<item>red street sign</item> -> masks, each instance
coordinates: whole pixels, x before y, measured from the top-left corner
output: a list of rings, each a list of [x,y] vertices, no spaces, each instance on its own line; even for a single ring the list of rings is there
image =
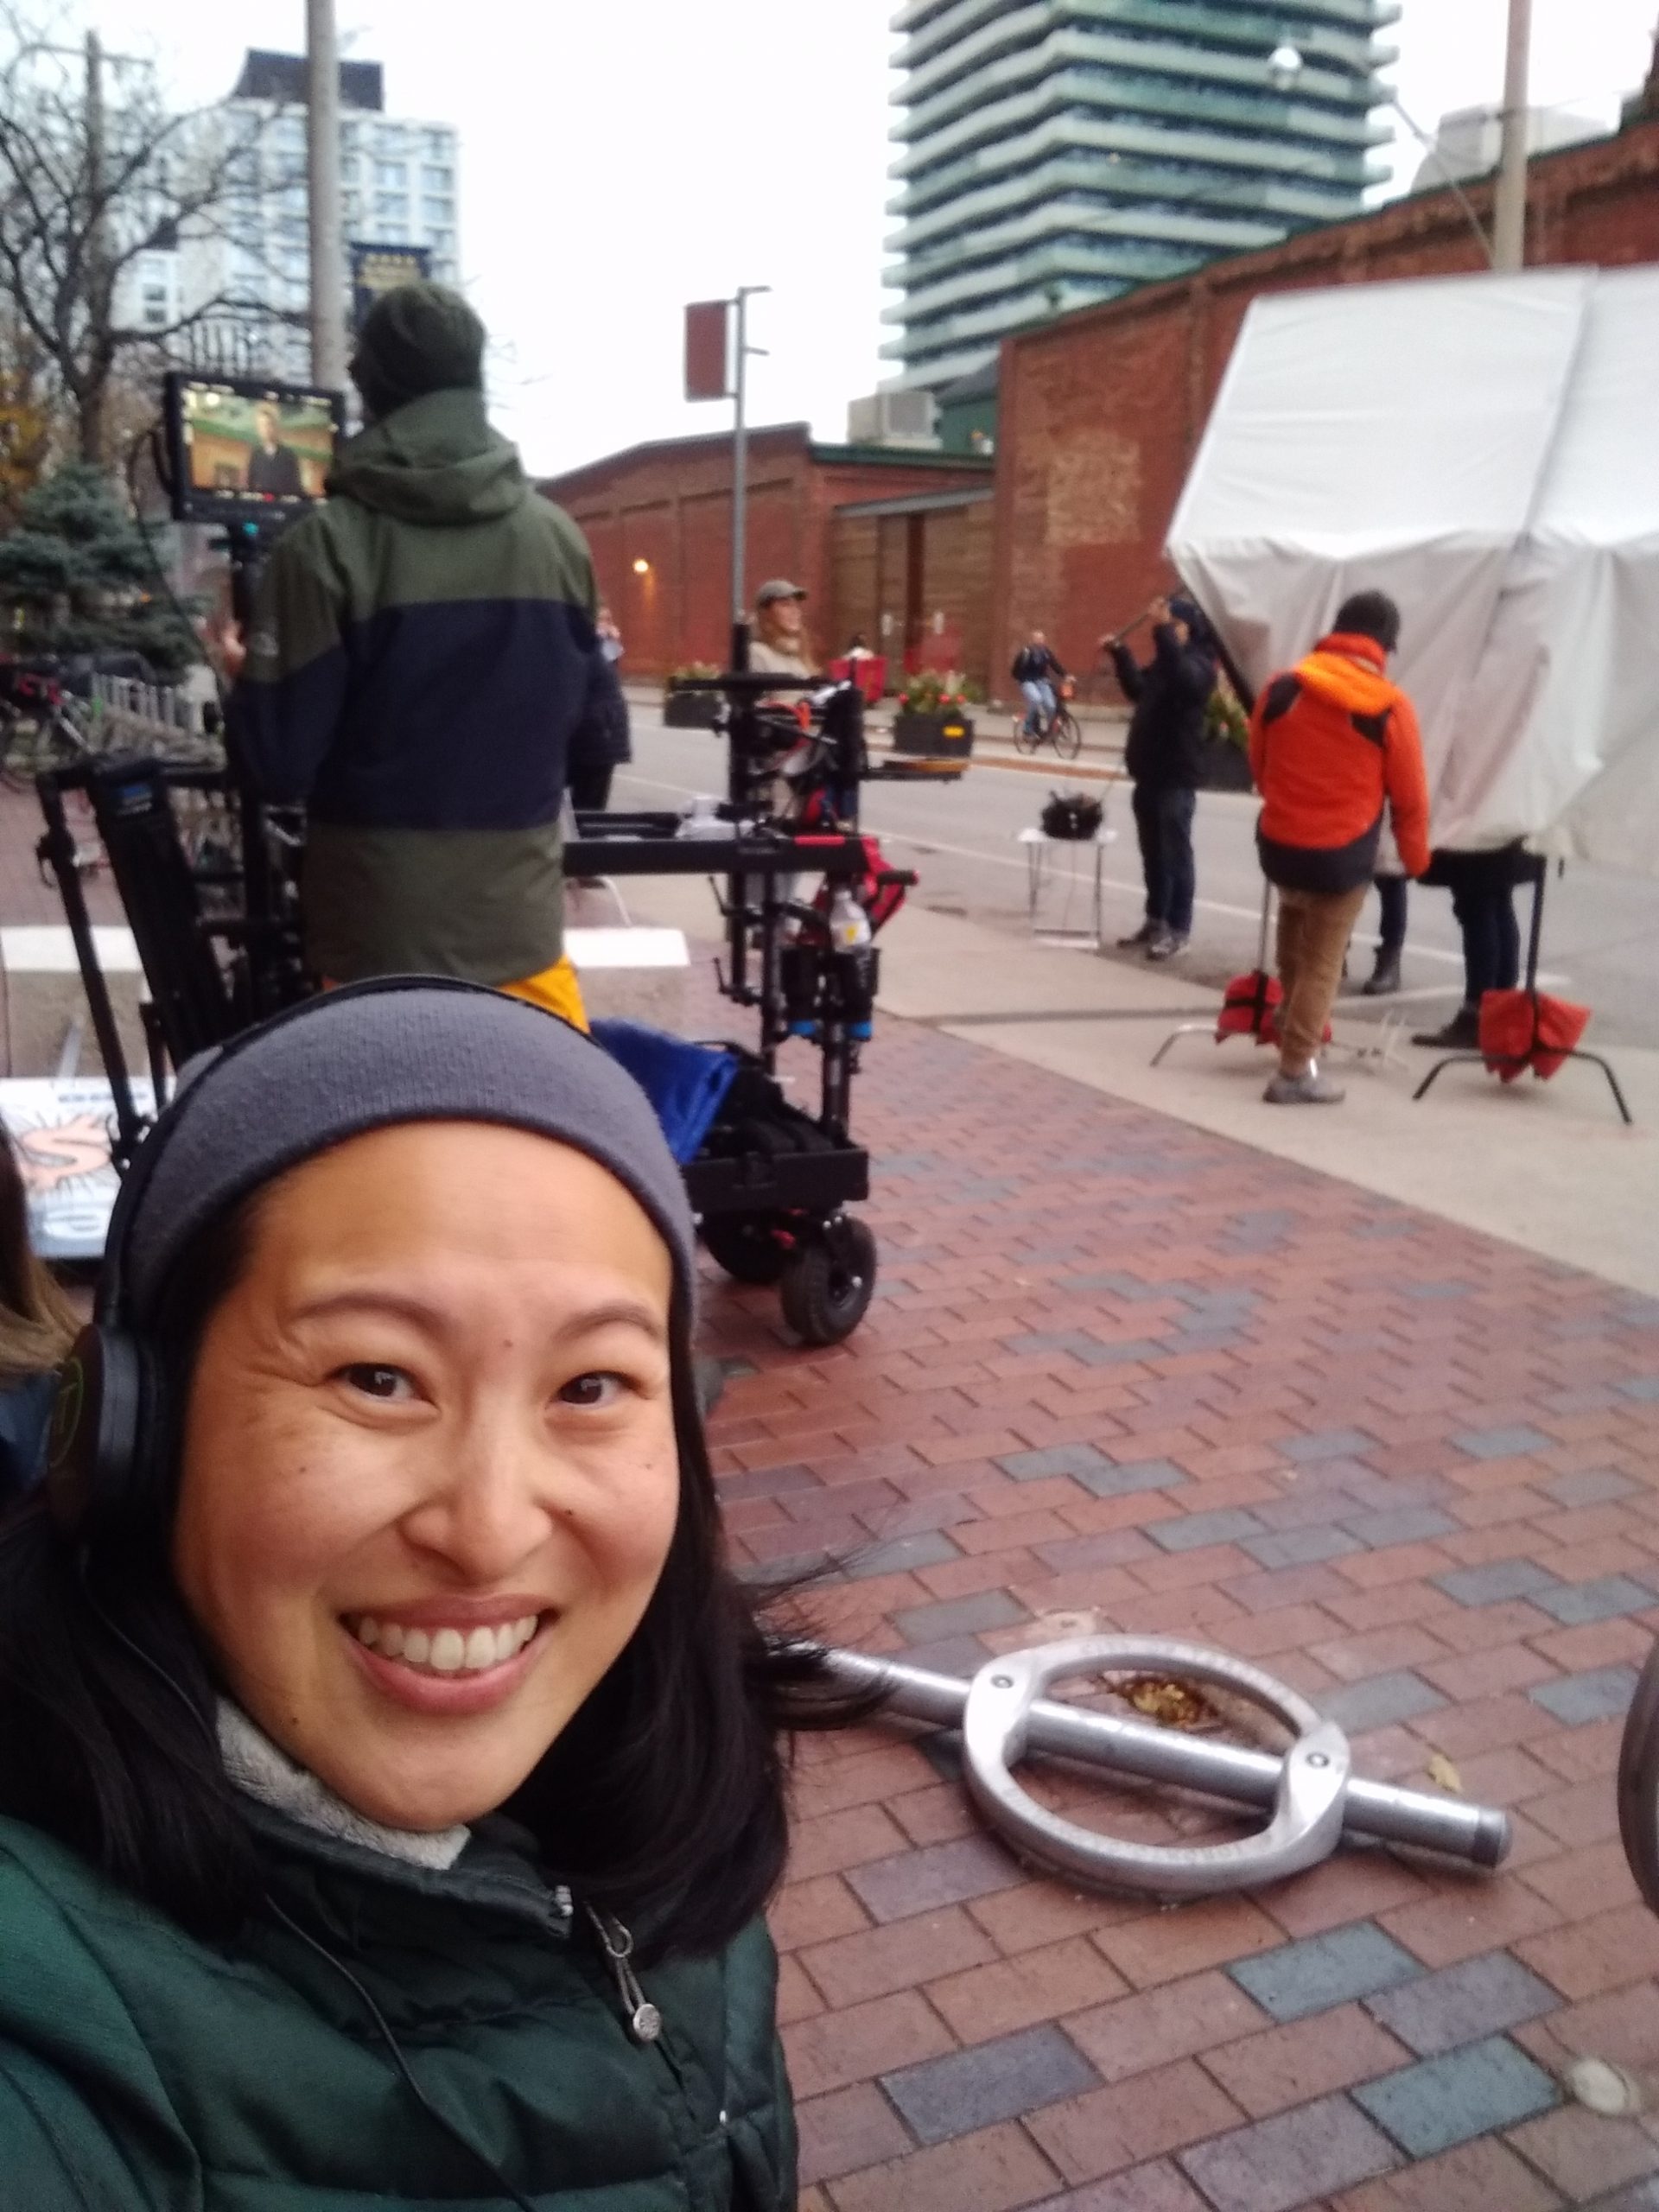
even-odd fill
[[[687,304],[685,311],[685,396],[688,401],[716,400],[730,397],[728,378],[729,301],[721,300]]]

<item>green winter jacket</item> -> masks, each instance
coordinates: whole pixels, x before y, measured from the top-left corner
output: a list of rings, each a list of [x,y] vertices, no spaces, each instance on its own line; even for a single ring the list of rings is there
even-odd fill
[[[0,1820],[0,2202],[11,2212],[477,2212],[512,2203],[486,2167],[423,2109],[400,2075],[359,1993],[269,1909],[256,1916],[233,1946],[209,1946],[114,1887],[67,1848],[17,1821]],[[380,2009],[425,2097],[536,2207],[560,2212],[785,2212],[795,2203],[793,2122],[774,2023],[775,1959],[764,1926],[755,1923],[718,1959],[646,1969],[639,1977],[664,2024],[656,2044],[634,2041],[621,1992],[584,1914],[541,1877],[511,1822],[484,1822],[453,1869],[439,1874],[254,1810],[270,1901],[346,1966]]]
[[[309,823],[302,897],[308,963],[320,976],[342,982],[388,972],[447,973],[493,985],[537,975],[560,957],[563,887],[558,824],[569,742],[587,702],[595,588],[588,550],[575,523],[529,485],[514,448],[488,426],[480,393],[454,389],[412,401],[343,446],[329,479],[327,499],[279,538],[259,583],[244,674],[230,700],[229,734],[239,768],[270,800],[307,803]]]

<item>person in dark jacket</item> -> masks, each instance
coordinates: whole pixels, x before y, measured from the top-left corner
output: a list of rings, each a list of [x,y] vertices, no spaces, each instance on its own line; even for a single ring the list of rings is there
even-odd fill
[[[580,812],[602,812],[607,808],[614,769],[632,760],[629,712],[615,663],[601,639],[588,658],[587,692],[581,718],[572,732],[567,753],[569,787],[573,805]]]
[[[580,1022],[581,996],[563,952],[560,821],[569,740],[587,699],[597,594],[588,547],[573,521],[529,484],[514,448],[486,423],[482,387],[485,329],[464,299],[439,285],[416,283],[381,295],[365,316],[351,366],[370,426],[339,450],[327,498],[279,538],[261,579],[249,639],[226,636],[220,658],[235,682],[226,732],[238,768],[268,799],[308,806],[302,902],[308,962],[320,979],[336,982],[396,971],[449,975],[514,991]]]
[[[0,1530],[0,2195],[16,2212],[204,2212],[256,2202],[267,2212],[374,2205],[604,2206],[607,2212],[792,2212],[796,2148],[763,1907],[786,1843],[779,1728],[831,1713],[817,1653],[766,1632],[725,1556],[690,1364],[696,1242],[681,1178],[644,1093],[571,1026],[483,986],[391,978],[312,998],[208,1058],[146,1136],[116,1211],[99,1322],[67,1365],[46,1488]],[[137,1395],[114,1394],[122,1363],[141,1362]]]
[[[1054,716],[1058,696],[1066,671],[1040,629],[1033,630],[1011,665],[1011,676],[1027,703],[1024,728],[1026,734],[1038,734]]]
[[[1192,832],[1207,709],[1217,680],[1217,656],[1215,638],[1203,613],[1191,599],[1178,596],[1152,605],[1154,658],[1143,667],[1122,639],[1104,639],[1120,685],[1134,709],[1126,748],[1125,766],[1133,785],[1133,804],[1146,886],[1146,915],[1138,931],[1122,941],[1123,948],[1143,947],[1149,960],[1164,961],[1182,951],[1191,938],[1196,889]]]

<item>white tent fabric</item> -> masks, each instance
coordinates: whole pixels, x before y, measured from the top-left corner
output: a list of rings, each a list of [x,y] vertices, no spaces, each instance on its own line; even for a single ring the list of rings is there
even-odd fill
[[[1438,845],[1481,850],[1523,836],[1539,847],[1659,873],[1659,270],[1608,273],[1576,270],[1348,288],[1260,299],[1247,319],[1169,535],[1171,559],[1220,627],[1244,673],[1256,684],[1307,650],[1350,591],[1375,586],[1399,601],[1405,628],[1396,672],[1416,700],[1423,724]]]

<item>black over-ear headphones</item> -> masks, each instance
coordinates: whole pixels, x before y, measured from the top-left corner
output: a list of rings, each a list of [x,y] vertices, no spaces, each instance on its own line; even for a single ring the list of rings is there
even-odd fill
[[[163,1363],[156,1348],[132,1325],[127,1297],[127,1243],[156,1165],[201,1092],[240,1052],[294,1020],[359,998],[397,991],[444,989],[497,996],[486,986],[448,977],[400,976],[369,979],[292,1006],[207,1055],[142,1143],[113,1206],[92,1323],[81,1331],[60,1370],[48,1435],[45,1490],[52,1518],[66,1536],[80,1541],[112,1527],[123,1515],[136,1522],[156,1503],[167,1477],[172,1425]]]

